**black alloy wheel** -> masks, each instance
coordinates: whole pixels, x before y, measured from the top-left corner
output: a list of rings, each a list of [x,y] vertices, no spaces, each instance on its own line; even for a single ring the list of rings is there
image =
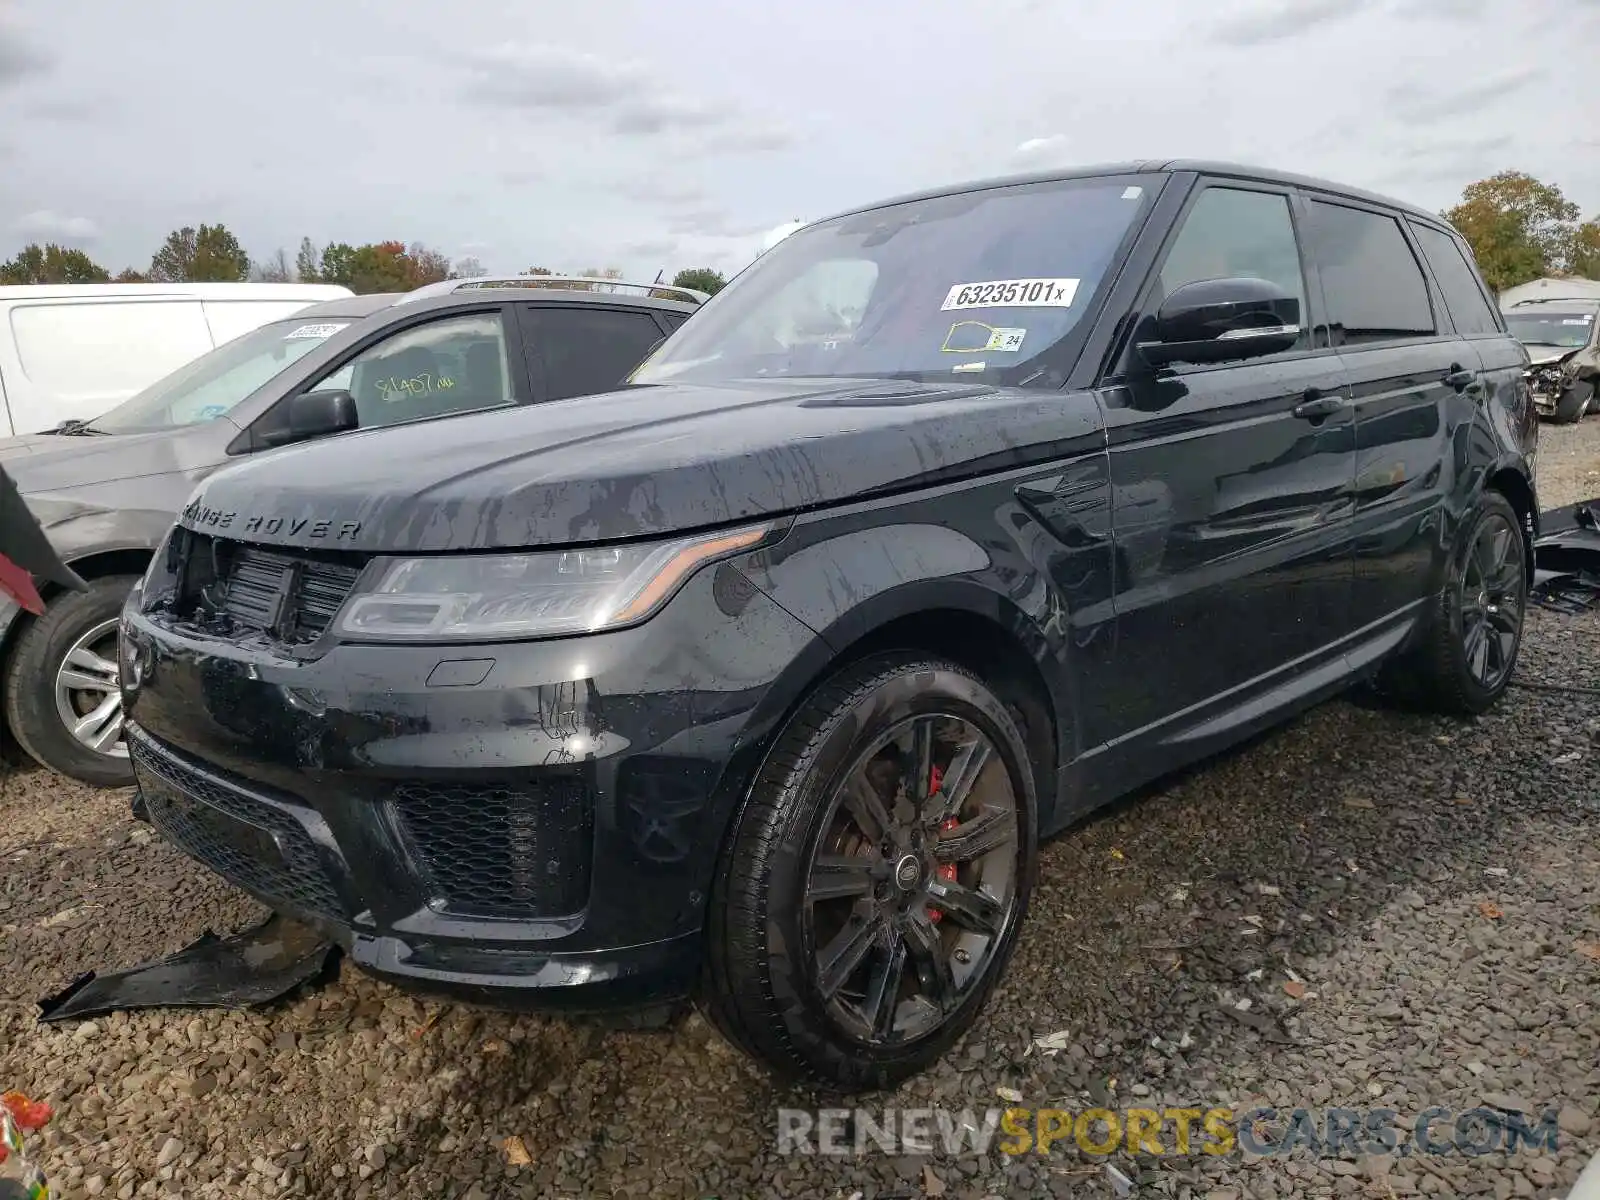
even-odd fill
[[[1027,904],[1034,867],[1036,796],[1026,743],[1005,703],[972,673],[947,662],[898,653],[856,663],[816,689],[780,732],[724,848],[708,920],[708,959],[699,1000],[710,1019],[734,1044],[786,1075],[851,1091],[887,1087],[927,1066],[972,1025],[1010,956]]]
[[[1462,574],[1459,606],[1463,657],[1473,680],[1487,692],[1499,693],[1514,667],[1522,632],[1525,584],[1523,539],[1513,517],[1491,511],[1476,526]]]
[[[809,983],[842,1033],[872,1046],[917,1039],[937,1029],[982,978],[1015,902],[1019,827],[1017,798],[987,734],[950,712],[910,716],[889,729],[858,759],[835,794],[814,850],[804,896],[803,930],[811,964]]]

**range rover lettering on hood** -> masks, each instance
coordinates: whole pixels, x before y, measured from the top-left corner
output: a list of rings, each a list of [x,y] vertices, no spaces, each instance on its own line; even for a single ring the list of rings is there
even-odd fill
[[[362,526],[359,521],[337,521],[304,517],[267,516],[259,514],[242,514],[234,510],[224,510],[203,505],[197,500],[192,500],[183,510],[181,516],[185,524],[196,529],[210,528],[232,531],[239,536],[261,535],[274,537],[355,542]]]

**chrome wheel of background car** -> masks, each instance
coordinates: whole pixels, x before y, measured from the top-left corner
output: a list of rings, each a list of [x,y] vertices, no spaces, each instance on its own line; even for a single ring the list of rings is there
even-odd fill
[[[836,1027],[856,1041],[877,1046],[914,1040],[938,1028],[982,980],[1009,922],[1016,899],[1019,850],[1019,807],[1008,773],[991,740],[969,721],[933,713],[899,722],[856,762],[833,800],[811,859],[802,919],[814,990]]]
[[[62,660],[55,681],[55,701],[58,715],[74,739],[93,752],[124,759],[128,754],[123,737],[123,713],[118,681],[117,649],[118,619],[112,618],[95,625],[76,640]]]
[[[1491,691],[1499,687],[1514,663],[1521,630],[1523,568],[1520,531],[1500,513],[1492,513],[1480,524],[1469,552],[1462,578],[1461,633],[1467,668],[1478,684]]]

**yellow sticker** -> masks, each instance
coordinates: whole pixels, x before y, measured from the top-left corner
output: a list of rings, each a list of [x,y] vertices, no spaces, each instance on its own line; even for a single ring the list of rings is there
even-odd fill
[[[991,351],[1012,352],[1019,351],[1026,333],[1025,328],[1007,327],[993,327],[979,321],[961,321],[952,325],[940,349],[948,353],[978,353]]]

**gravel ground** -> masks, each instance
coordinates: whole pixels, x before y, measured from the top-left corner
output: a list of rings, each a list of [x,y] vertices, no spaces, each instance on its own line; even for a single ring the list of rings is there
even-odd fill
[[[1490,715],[1468,723],[1384,711],[1360,697],[1328,704],[1249,747],[1116,806],[1045,846],[1034,907],[1008,978],[976,1030],[937,1068],[866,1108],[1004,1108],[998,1088],[1027,1106],[1384,1107],[1415,1116],[1430,1107],[1559,1110],[1558,1150],[1474,1158],[1332,1156],[1111,1158],[1126,1183],[1065,1140],[1049,1156],[868,1154],[846,1158],[777,1154],[777,1110],[829,1104],[828,1099],[775,1087],[692,1016],[666,1031],[624,1033],[418,1001],[345,968],[337,982],[261,1012],[150,1012],[55,1028],[36,1024],[34,1002],[85,970],[129,965],[260,918],[260,909],[169,850],[128,816],[128,794],[86,792],[42,771],[18,768],[0,778],[0,1082],[57,1104],[39,1152],[66,1196],[746,1196],[1212,1196],[1562,1195],[1600,1144],[1600,858],[1600,709],[1591,697],[1520,686]],[[1533,613],[1518,677],[1526,684],[1600,688],[1600,618]],[[1540,498],[1548,506],[1600,493],[1600,420],[1543,433]],[[1028,1053],[1032,1040],[1055,1034],[1059,1053]]]

